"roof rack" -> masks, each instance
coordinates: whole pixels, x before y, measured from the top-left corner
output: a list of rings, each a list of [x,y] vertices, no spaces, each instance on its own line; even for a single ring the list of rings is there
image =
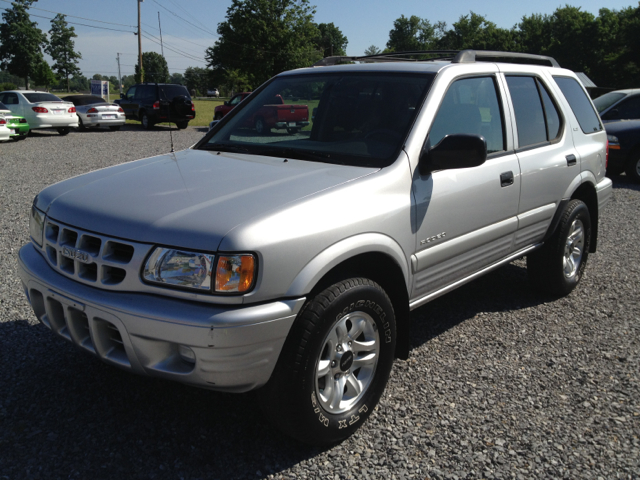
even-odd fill
[[[409,61],[418,62],[423,62],[444,60],[448,60],[454,63],[474,63],[479,61],[490,62],[503,62],[523,64],[530,64],[548,66],[559,68],[560,66],[554,58],[546,56],[523,53],[495,51],[476,50],[468,49],[463,51],[453,50],[428,50],[397,52],[390,52],[373,55],[361,56],[337,56],[327,57],[315,63],[313,66],[327,66],[334,65],[345,62],[405,62]],[[408,56],[416,56],[433,55],[433,57],[424,59],[406,58]]]

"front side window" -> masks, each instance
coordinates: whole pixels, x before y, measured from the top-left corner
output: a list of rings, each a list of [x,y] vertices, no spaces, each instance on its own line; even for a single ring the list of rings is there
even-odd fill
[[[613,105],[621,99],[625,97],[624,93],[613,92],[609,92],[595,99],[593,102],[598,112],[598,113],[602,113],[606,109]]]
[[[636,119],[640,118],[640,95],[637,95],[624,100],[606,113],[602,118],[607,120],[620,119]]]
[[[19,102],[18,97],[16,93],[8,92],[9,93],[5,93],[3,99],[2,97],[2,102],[6,105],[15,105],[19,104]]]
[[[135,96],[136,91],[137,87],[135,86],[129,88],[126,94],[126,98],[129,100],[132,100]]]
[[[259,92],[254,93],[233,110],[221,126],[199,144],[196,148],[244,153],[367,167],[382,167],[390,165],[397,157],[433,79],[433,74],[353,72],[286,75],[276,78]]]
[[[569,104],[580,125],[583,132],[588,134],[603,130],[603,127],[596,112],[583,88],[575,78],[555,76],[553,77]]]
[[[243,96],[244,95],[238,94],[240,95],[237,95],[230,100],[229,105],[237,105],[242,100]]]
[[[507,83],[512,101],[517,125],[518,139],[520,148],[544,143],[554,140],[560,133],[561,118],[546,88],[538,78],[531,76],[506,76]]]
[[[432,147],[438,144],[446,135],[463,134],[481,135],[485,138],[487,145],[487,153],[493,153],[505,150],[503,120],[494,77],[475,77],[457,80],[450,86],[441,104],[430,131],[429,140]]]

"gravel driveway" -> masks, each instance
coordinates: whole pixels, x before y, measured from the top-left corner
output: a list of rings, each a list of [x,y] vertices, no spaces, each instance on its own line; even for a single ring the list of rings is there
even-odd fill
[[[621,177],[614,178],[614,199],[601,218],[599,252],[590,257],[581,286],[565,299],[544,297],[529,289],[523,261],[515,262],[413,312],[413,348],[409,360],[395,362],[391,380],[376,412],[352,438],[328,450],[301,446],[276,432],[262,420],[254,395],[221,394],[154,379],[138,377],[103,364],[73,347],[38,324],[21,290],[17,272],[16,252],[28,239],[28,210],[35,194],[46,185],[88,171],[169,151],[169,133],[165,127],[147,133],[137,126],[127,126],[120,132],[97,131],[67,135],[39,133],[21,142],[0,144],[0,469],[0,479],[94,479],[320,478],[324,479],[557,478],[640,478],[640,294],[640,187]],[[176,150],[187,147],[203,136],[203,128],[172,132]]]

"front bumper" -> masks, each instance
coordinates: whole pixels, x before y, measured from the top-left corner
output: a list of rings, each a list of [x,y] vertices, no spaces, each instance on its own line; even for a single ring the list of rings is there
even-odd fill
[[[63,276],[52,269],[32,244],[27,244],[19,251],[19,272],[24,290],[39,321],[60,336],[105,362],[135,373],[174,380],[187,384],[218,390],[241,392],[251,390],[264,385],[269,379],[291,326],[305,299],[280,301],[254,306],[230,307],[199,303],[147,294],[108,291],[81,284]],[[195,355],[195,362],[185,360],[179,352],[187,346]]]
[[[596,186],[596,190],[598,202],[598,212],[602,212],[602,209],[611,201],[613,192],[612,180],[606,177],[604,177]]]

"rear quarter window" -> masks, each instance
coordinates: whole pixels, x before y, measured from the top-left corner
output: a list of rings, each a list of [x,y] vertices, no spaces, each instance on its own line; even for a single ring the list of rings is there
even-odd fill
[[[583,132],[587,134],[602,131],[603,127],[598,116],[587,95],[582,87],[575,78],[555,76],[553,77],[569,104],[580,125]]]

